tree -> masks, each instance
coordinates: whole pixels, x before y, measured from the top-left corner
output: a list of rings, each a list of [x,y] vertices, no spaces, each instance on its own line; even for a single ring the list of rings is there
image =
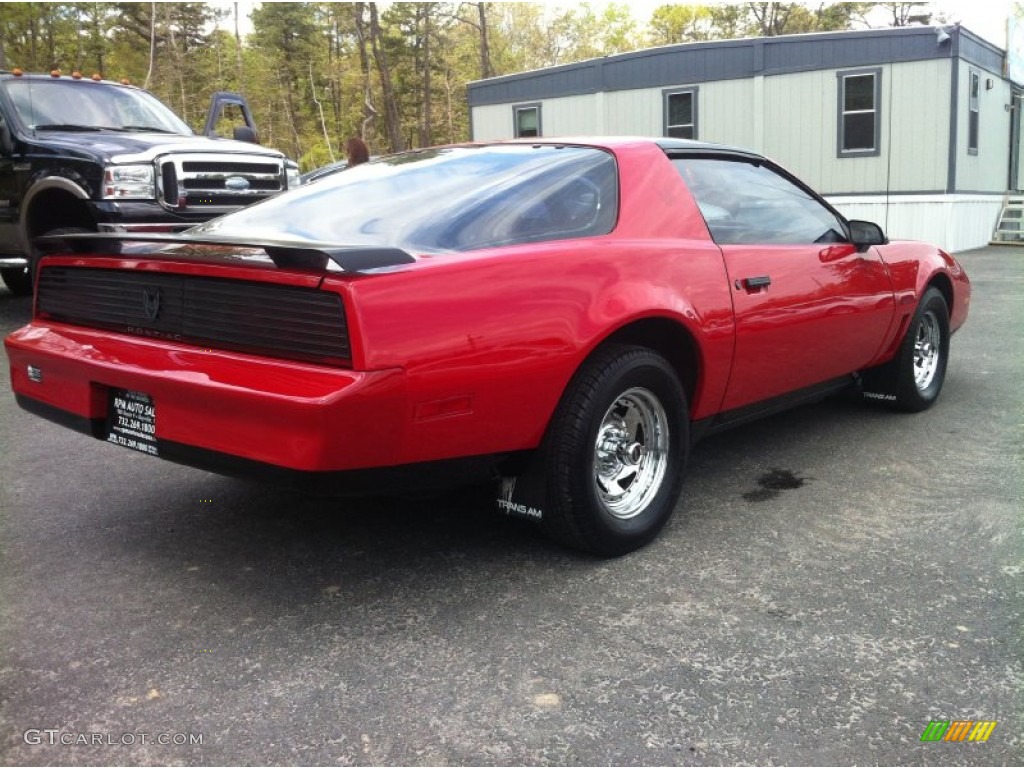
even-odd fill
[[[713,39],[714,30],[712,11],[708,6],[672,4],[659,6],[654,11],[648,24],[648,44],[659,45],[708,40]]]
[[[835,31],[849,29],[852,16],[861,12],[863,3],[821,3],[815,9],[799,3],[760,2],[762,3],[747,3],[753,22],[754,33],[763,36],[772,36],[819,31]]]
[[[874,3],[866,4],[885,9],[889,14],[889,22],[891,27],[904,27],[918,25],[931,25],[933,14],[929,3]]]
[[[398,105],[383,39],[376,3],[370,2],[369,7],[369,30],[370,45],[380,80],[384,105],[385,123],[390,151],[395,152],[403,151],[406,147],[402,132]]]

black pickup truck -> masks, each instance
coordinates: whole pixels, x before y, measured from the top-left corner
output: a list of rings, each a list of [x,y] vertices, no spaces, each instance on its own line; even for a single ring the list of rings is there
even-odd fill
[[[298,166],[279,152],[258,146],[252,125],[239,127],[233,134],[244,141],[197,135],[159,100],[143,89],[102,79],[73,76],[24,74],[16,71],[0,71],[0,276],[14,294],[32,293],[32,263],[38,255],[32,241],[42,235],[73,231],[175,231],[197,224],[300,184]]]

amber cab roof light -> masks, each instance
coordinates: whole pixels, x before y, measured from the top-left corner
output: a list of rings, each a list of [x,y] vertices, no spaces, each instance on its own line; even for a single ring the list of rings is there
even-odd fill
[[[74,80],[90,80],[94,82],[104,82],[103,77],[99,72],[94,73],[88,78],[79,70],[73,70],[69,76]],[[22,77],[26,75],[25,71],[20,68],[12,68],[10,71],[0,68],[0,74],[9,74],[14,77]],[[49,75],[52,79],[61,79],[64,75],[60,69],[55,68],[50,70]],[[121,78],[118,82],[123,85],[131,86],[133,82],[128,78]]]

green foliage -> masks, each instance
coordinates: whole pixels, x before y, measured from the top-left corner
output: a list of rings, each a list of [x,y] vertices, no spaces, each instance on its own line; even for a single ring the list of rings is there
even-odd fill
[[[648,43],[653,46],[698,41],[710,40],[717,31],[713,21],[712,8],[701,5],[670,4],[660,6],[654,10],[648,26]]]
[[[892,24],[928,23],[928,3],[832,3],[826,4],[760,3],[659,6],[645,23],[634,17],[627,2],[611,2],[596,9],[588,3],[553,5],[512,2],[395,2],[372,9],[370,3],[264,2],[257,5],[249,23],[204,2],[4,2],[0,4],[0,68],[21,67],[27,71],[76,70],[145,85],[196,129],[204,123],[211,94],[218,89],[240,91],[250,100],[263,144],[276,146],[300,161],[305,170],[344,156],[343,145],[350,136],[364,137],[374,154],[388,153],[396,146],[424,146],[465,140],[470,135],[465,85],[486,73],[501,75],[627,51],[649,45],[848,28],[870,17]],[[235,35],[238,28],[251,30],[245,38]],[[371,24],[371,10],[377,11],[378,25]]]

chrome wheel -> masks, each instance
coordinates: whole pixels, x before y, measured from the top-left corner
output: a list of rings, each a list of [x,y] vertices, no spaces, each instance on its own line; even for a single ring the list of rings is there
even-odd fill
[[[624,520],[632,518],[642,512],[658,492],[664,479],[669,458],[669,427],[666,412],[658,398],[646,388],[634,387],[623,392],[606,411],[599,427],[594,449],[593,474],[598,499],[607,511],[615,517]]]
[[[915,386],[919,392],[923,392],[931,386],[939,366],[941,351],[942,332],[937,318],[934,312],[928,311],[922,315],[914,341],[913,362],[913,370]]]

